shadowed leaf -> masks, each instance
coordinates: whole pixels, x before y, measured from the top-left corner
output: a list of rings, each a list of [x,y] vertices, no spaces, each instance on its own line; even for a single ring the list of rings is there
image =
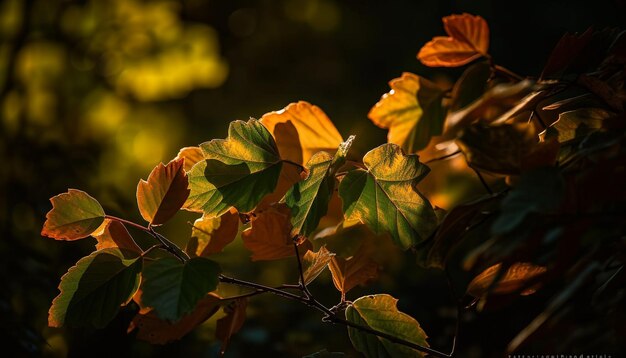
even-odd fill
[[[137,245],[124,225],[120,222],[108,219],[105,219],[102,225],[90,235],[97,239],[96,250],[101,250],[107,248],[116,248],[125,249],[139,253],[142,252],[141,248]]]
[[[219,217],[211,218],[201,217],[194,222],[192,230],[192,236],[186,247],[186,251],[189,255],[206,257],[222,251],[224,247],[233,241],[237,235],[239,224],[239,218],[237,212],[232,210]]]
[[[246,316],[247,298],[240,298],[234,300],[224,307],[224,311],[226,312],[226,316],[221,318],[217,321],[216,334],[216,338],[220,340],[222,343],[220,347],[220,354],[224,355],[232,335],[239,331],[245,322]]]
[[[450,110],[455,111],[467,106],[479,98],[488,89],[488,82],[492,74],[492,69],[488,62],[482,61],[468,67],[454,85],[451,96]]]
[[[611,113],[601,108],[584,108],[560,113],[558,120],[550,126],[554,128],[558,131],[558,141],[561,143],[565,142],[587,135],[592,132],[601,128],[604,120],[611,116]]]
[[[303,258],[304,262],[308,264],[306,269],[303,274],[304,279],[304,283],[307,285],[314,281],[318,277],[320,273],[324,271],[328,265],[335,254],[327,250],[325,246],[322,246],[317,252],[309,251],[306,252]]]
[[[69,189],[67,193],[60,194],[51,198],[52,208],[46,215],[46,219],[40,235],[53,238],[59,240],[75,240],[87,237],[97,229],[103,222],[105,218],[105,212],[97,200],[82,191],[74,189]]]
[[[190,192],[188,188],[188,179],[183,167],[184,159],[176,159],[165,165],[159,163],[151,172],[147,180],[141,180],[137,187],[137,203],[141,214],[144,219],[154,226],[163,224],[171,218],[182,206],[185,202]]]

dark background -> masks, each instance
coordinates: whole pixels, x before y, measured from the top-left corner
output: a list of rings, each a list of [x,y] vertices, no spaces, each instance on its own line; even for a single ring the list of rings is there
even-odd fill
[[[0,166],[0,347],[11,356],[146,356],[213,356],[218,349],[209,324],[179,342],[163,347],[152,347],[124,333],[133,309],[127,309],[105,330],[48,329],[47,308],[56,294],[59,277],[80,258],[94,249],[91,238],[70,244],[40,237],[39,232],[50,206],[48,198],[71,188],[79,188],[98,198],[109,213],[138,221],[140,217],[133,203],[136,184],[160,161],[168,162],[182,147],[225,136],[229,121],[262,115],[303,99],[322,107],[345,137],[356,133],[355,151],[363,152],[385,141],[386,132],[373,126],[367,118],[368,110],[388,89],[387,82],[408,70],[444,84],[453,82],[462,70],[426,68],[417,61],[416,53],[431,37],[444,35],[441,17],[465,11],[485,17],[491,30],[490,52],[497,63],[526,76],[538,76],[552,48],[564,32],[581,32],[589,27],[625,26],[626,6],[623,0],[570,1],[369,1],[297,0],[144,2],[140,1],[2,1],[0,13]],[[324,348],[353,354],[344,328],[321,324],[318,314],[273,297],[254,299],[248,309],[249,318],[243,330],[234,338],[227,356],[301,356]],[[434,348],[449,350],[454,330],[455,311],[441,272],[421,270],[409,256],[393,267],[375,284],[348,294],[353,299],[365,293],[388,292],[400,299],[400,308],[420,321]],[[484,316],[480,323],[469,322],[460,330],[460,356],[499,356],[508,342],[533,316],[508,315],[506,311]],[[239,243],[220,258],[227,271],[268,284],[295,279],[294,263],[288,260],[267,264],[250,264]],[[185,222],[195,216],[181,214],[163,231],[176,242],[183,244],[191,231]],[[327,274],[311,288],[328,304],[339,299]],[[149,85],[124,82],[123,72],[131,75],[129,81],[145,76],[154,79]],[[532,297],[518,306],[533,311]]]

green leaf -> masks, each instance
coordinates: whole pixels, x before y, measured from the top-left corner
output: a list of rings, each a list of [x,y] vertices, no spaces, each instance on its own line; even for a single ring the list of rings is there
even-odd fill
[[[232,207],[243,213],[252,211],[265,195],[272,193],[276,187],[281,170],[282,164],[275,141],[269,131],[258,121],[252,119],[247,122],[241,121],[233,121],[229,128],[229,137],[224,140],[213,140],[200,145],[205,155],[205,160],[198,162],[189,173],[189,180],[191,192],[185,207],[194,210],[202,210],[207,217],[219,216],[225,213]]]
[[[336,152],[334,157],[325,152],[318,152],[307,162],[308,175],[306,179],[297,183],[289,189],[282,201],[288,206],[291,211],[292,236],[303,236],[308,237],[317,227],[321,218],[327,213],[328,206],[336,185],[336,180],[334,175],[337,171],[345,162],[347,153],[355,137],[351,135],[346,141],[341,144]]]
[[[183,205],[189,195],[188,182],[187,174],[184,170],[185,159],[182,158],[171,161],[166,166],[161,163],[154,168],[150,174],[147,181],[141,179],[138,185],[136,194],[138,207],[143,218],[154,226],[163,224],[171,218]]]
[[[105,218],[105,213],[98,201],[86,193],[82,191],[74,189],[69,189],[67,193],[63,193],[53,197],[50,200],[53,207],[46,215],[46,219],[40,235],[53,238],[59,240],[75,240],[87,237],[97,229],[103,222]]]
[[[436,226],[437,220],[432,206],[414,186],[429,173],[429,167],[419,162],[418,155],[404,155],[400,147],[394,144],[385,144],[370,151],[364,156],[363,161],[368,170],[359,169],[350,171],[341,182],[339,189],[339,194],[343,202],[343,209],[346,220],[358,219],[369,226],[373,231],[379,234],[387,232],[391,235],[395,243],[403,249],[408,249],[426,238]]]
[[[218,283],[219,265],[214,261],[201,257],[192,258],[184,263],[175,258],[165,257],[147,265],[143,271],[142,296],[142,303],[146,306],[154,308],[159,318],[171,321],[176,321],[193,310],[198,302],[208,293],[216,289]]]
[[[520,178],[516,185],[502,202],[501,211],[499,215],[493,224],[492,231],[496,234],[504,234],[513,230],[520,225],[529,214],[534,213],[548,214],[553,213],[560,207],[565,190],[565,182],[558,168],[551,167],[547,168],[541,168],[524,174]]]
[[[59,287],[61,293],[53,300],[48,319],[49,325],[53,327],[70,326],[92,326],[96,328],[105,327],[118,313],[120,305],[126,304],[132,297],[139,285],[142,262],[137,254],[129,251],[123,252],[116,248],[109,248],[94,252],[90,255],[81,259],[62,277]]]
[[[415,319],[397,310],[397,300],[388,294],[379,294],[358,298],[346,311],[346,319],[350,322],[392,335],[399,338],[428,348],[427,336]],[[422,353],[409,347],[393,343],[388,340],[362,331],[354,328],[348,327],[349,336],[353,346],[367,357],[423,357]]]

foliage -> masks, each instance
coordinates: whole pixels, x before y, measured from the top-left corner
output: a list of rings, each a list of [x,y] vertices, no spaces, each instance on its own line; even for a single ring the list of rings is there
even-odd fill
[[[457,328],[468,310],[481,314],[499,306],[516,306],[528,295],[544,297],[543,311],[511,340],[507,352],[542,346],[531,339],[538,331],[554,332],[576,321],[574,307],[591,301],[594,309],[616,312],[615,323],[607,328],[596,322],[581,340],[608,329],[606,346],[619,347],[615,340],[623,326],[623,269],[626,160],[624,72],[626,36],[615,31],[587,32],[580,36],[566,35],[556,47],[539,79],[526,79],[494,63],[489,53],[489,31],[485,19],[464,13],[443,18],[448,37],[436,37],[419,51],[418,58],[426,66],[456,67],[471,64],[451,88],[443,88],[410,72],[389,83],[392,88],[368,114],[374,124],[389,129],[388,142],[369,151],[359,160],[352,160],[349,150],[358,139],[350,135],[346,141],[319,107],[300,101],[257,120],[231,122],[226,139],[217,139],[183,150],[168,164],[159,164],[137,188],[137,204],[148,227],[106,214],[98,202],[86,193],[74,189],[51,199],[53,206],[40,234],[59,240],[78,240],[91,235],[99,239],[98,250],[81,260],[61,279],[60,294],[53,302],[48,324],[104,327],[131,298],[140,309],[128,330],[138,329],[137,338],[160,344],[180,338],[224,307],[225,316],[214,322],[223,354],[232,336],[244,325],[248,297],[269,293],[302,303],[323,314],[323,321],[345,325],[354,348],[367,356],[455,356],[432,348],[418,322],[395,307],[398,300],[387,294],[360,297],[351,303],[345,293],[376,278],[380,269],[375,245],[392,242],[396,253],[414,253],[417,264],[444,270],[454,298],[458,301]],[[467,169],[474,171],[487,193],[475,200],[446,209],[436,208],[417,187],[429,175],[430,169],[419,157],[429,152],[435,162],[454,160],[462,152]],[[232,244],[240,225],[245,227],[240,236],[253,261],[295,257],[300,282],[274,287],[227,276],[211,257]],[[179,209],[203,213],[193,226],[193,237],[184,251],[153,228],[166,223]],[[328,267],[341,298],[337,306],[329,307],[319,302],[307,287]],[[329,235],[356,242],[355,249],[337,250],[323,242]],[[215,292],[219,285],[238,285],[250,290],[241,295],[221,297]],[[153,241],[149,247],[133,240],[125,226],[146,233]],[[336,209],[341,212],[338,224],[323,219]],[[354,228],[360,229],[363,237],[348,237]],[[563,349],[569,342],[564,340],[551,345]],[[341,203],[332,201],[337,189]],[[97,306],[96,314],[86,308]]]

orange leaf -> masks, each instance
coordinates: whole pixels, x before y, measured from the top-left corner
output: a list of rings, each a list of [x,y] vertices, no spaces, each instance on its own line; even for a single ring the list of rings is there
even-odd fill
[[[272,204],[279,202],[280,200],[292,186],[306,177],[306,172],[295,166],[291,165],[282,165],[281,172],[275,190],[271,193],[265,196],[256,208],[257,211],[267,209]]]
[[[237,235],[239,224],[239,217],[236,211],[233,209],[219,217],[211,218],[202,217],[196,220],[193,226],[191,240],[187,243],[186,252],[193,256],[201,256],[205,257],[222,251],[224,247],[233,241]]]
[[[211,293],[197,303],[195,310],[184,316],[178,321],[174,323],[158,318],[154,310],[150,309],[142,309],[133,319],[128,328],[129,333],[135,329],[138,329],[136,338],[155,344],[164,344],[181,338],[208,319],[218,311],[221,303],[220,297],[215,294]]]
[[[335,287],[341,292],[343,302],[345,299],[345,294],[358,285],[366,283],[370,279],[377,277],[378,273],[378,265],[371,257],[373,253],[373,247],[369,241],[363,241],[356,253],[352,256],[346,259],[336,256],[332,257],[329,266]]]
[[[179,159],[184,158],[184,169],[186,172],[190,171],[193,166],[198,162],[204,159],[204,154],[201,149],[202,148],[196,147],[183,147],[179,152],[174,160],[178,160]]]
[[[491,290],[490,293],[495,294],[508,294],[516,292],[526,286],[526,282],[546,272],[546,268],[542,266],[538,266],[528,263],[516,263],[512,265],[503,273],[499,274],[501,264],[499,263],[488,268],[472,280],[468,286],[467,292],[474,297],[479,297],[487,293],[494,281],[499,278],[499,280]],[[533,287],[525,289],[521,294],[530,294],[536,292]]]
[[[468,14],[452,15],[443,18],[444,28],[449,37],[434,37],[432,40],[422,47],[417,56],[424,65],[432,67],[455,67],[464,65],[474,60],[483,56],[487,56],[489,45],[489,29],[485,20],[481,17]]]
[[[252,252],[252,261],[267,260],[273,260],[292,256],[295,254],[293,245],[293,241],[290,235],[291,227],[289,210],[284,203],[271,206],[265,210],[257,212],[251,219],[251,227],[243,231],[242,236],[244,246]],[[303,254],[312,247],[309,241],[304,240],[298,244],[304,247],[299,251]]]
[[[216,338],[222,341],[220,349],[220,355],[224,355],[225,351],[232,336],[234,334],[240,330],[246,318],[247,298],[240,298],[234,300],[223,308],[227,315],[221,318],[217,321],[216,334]]]
[[[75,240],[84,238],[90,235],[102,224],[105,218],[105,213],[98,201],[86,193],[82,191],[74,189],[69,189],[67,193],[62,193],[51,198],[52,208],[46,215],[46,219],[40,235],[53,238],[59,240]]]
[[[290,104],[282,110],[268,113],[263,116],[260,121],[274,136],[281,158],[297,163],[303,166],[307,163],[311,156],[319,151],[326,151],[333,154],[342,141],[341,135],[327,116],[320,108],[305,101],[300,101]]]
[[[122,249],[126,249],[140,253],[142,252],[141,248],[137,245],[124,225],[120,222],[108,219],[107,218],[97,230],[92,233],[92,236],[97,239],[96,250],[101,250],[107,248],[116,247]]]
[[[166,166],[161,163],[154,168],[150,174],[147,181],[143,180],[140,181],[137,188],[137,201],[142,217],[153,225],[161,225],[172,217],[182,206],[185,202],[190,192],[188,188],[188,179],[183,167],[185,160],[182,158],[171,161]]]

